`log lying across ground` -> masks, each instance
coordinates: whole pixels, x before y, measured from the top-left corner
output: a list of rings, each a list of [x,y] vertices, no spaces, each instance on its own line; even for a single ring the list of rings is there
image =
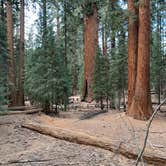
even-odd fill
[[[119,141],[114,141],[108,138],[104,137],[97,137],[89,135],[85,133],[74,131],[69,130],[57,127],[51,127],[47,125],[43,125],[38,123],[30,122],[32,123],[27,123],[22,125],[22,127],[36,131],[42,134],[50,136],[56,138],[64,140],[75,143],[93,146],[101,148],[107,150],[111,151],[118,154],[118,153],[123,155],[131,159],[136,159],[139,152],[136,150],[137,148],[136,146],[128,144],[123,142],[119,143]],[[166,155],[162,153],[159,152],[155,153],[154,150],[146,149],[146,150],[143,157],[144,161],[148,163],[155,164],[158,166],[165,166],[166,164]]]
[[[24,114],[32,114],[37,113],[42,111],[42,109],[32,109],[32,110],[18,111],[8,111],[0,112],[0,116],[7,115],[11,115]]]
[[[12,107],[7,107],[8,110],[13,111],[19,111],[30,110],[32,108],[28,106],[14,106]]]

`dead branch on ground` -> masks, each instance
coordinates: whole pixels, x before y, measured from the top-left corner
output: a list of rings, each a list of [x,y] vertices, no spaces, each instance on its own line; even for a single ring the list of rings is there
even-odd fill
[[[138,166],[138,164],[144,153],[146,146],[148,138],[150,128],[153,120],[158,111],[162,105],[166,102],[166,97],[157,107],[150,118],[148,123],[145,137],[144,142],[142,149],[139,154],[137,158],[135,166]]]
[[[106,137],[100,137],[92,136],[88,134],[76,131],[69,130],[57,127],[51,127],[47,125],[43,125],[38,123],[32,122],[31,123],[23,124],[22,127],[35,131],[36,131],[42,134],[46,135],[63,140],[64,140],[75,143],[81,144],[88,145],[101,148],[107,150],[114,152],[118,152],[117,151],[121,154],[131,159],[136,159],[138,155],[136,148],[134,145],[123,142],[120,143],[120,145],[118,140],[112,140]],[[144,161],[149,163],[156,164],[157,162],[158,166],[162,166],[166,165],[166,156],[163,154],[159,152],[158,153],[158,154],[155,153],[149,149],[146,149],[146,151],[143,157]],[[119,146],[119,147],[117,146],[118,144]]]

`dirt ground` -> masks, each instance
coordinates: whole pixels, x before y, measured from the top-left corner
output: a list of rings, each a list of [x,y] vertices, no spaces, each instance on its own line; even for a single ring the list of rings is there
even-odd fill
[[[138,121],[128,117],[126,117],[124,113],[114,112],[116,111],[110,111],[110,112],[103,114],[97,116],[91,119],[85,120],[81,120],[74,118],[66,119],[51,117],[47,116],[43,114],[25,115],[16,115],[0,116],[0,165],[23,166],[71,166],[69,165],[78,166],[133,166],[135,161],[127,159],[123,156],[102,149],[89,146],[80,145],[60,140],[47,136],[42,135],[36,132],[31,131],[27,129],[21,128],[21,124],[27,121],[33,121],[44,124],[70,129],[87,133],[98,136],[98,137],[105,136],[117,140],[121,141],[125,141],[131,144],[138,144],[138,150],[144,137],[145,133],[146,126],[146,122]],[[162,116],[158,116],[153,122],[148,141],[148,147],[152,149],[156,153],[160,152],[161,153],[166,154],[166,123],[165,118],[162,113]],[[149,166],[149,164],[144,164]]]
[[[137,149],[135,149],[139,152],[143,145],[144,140],[148,122],[136,120],[127,116],[126,116],[124,112],[113,111],[109,111],[108,113],[101,114],[91,119],[83,120],[79,120],[75,118],[66,119],[58,118],[53,118],[43,115],[39,116],[37,120],[40,123],[45,124],[51,126],[55,126],[63,128],[82,132],[102,138],[103,136],[119,142],[119,144],[123,142],[124,142],[130,145],[134,145]],[[166,156],[166,120],[166,114],[164,113],[159,113],[155,119],[154,120],[150,129],[149,138],[148,136],[147,146],[148,150],[150,150],[152,155],[153,154],[159,156]]]
[[[54,118],[44,115],[39,116],[36,120],[40,123],[41,123],[52,126],[56,126],[60,127],[88,133],[88,134],[93,135],[100,137],[104,136],[120,142],[126,142],[126,143],[138,145],[138,148],[141,148],[143,143],[148,122],[144,121],[139,121],[129,117],[125,115],[124,111],[120,113],[116,111],[110,111],[107,113],[101,114],[91,119],[83,120],[74,119],[70,118],[71,119]],[[150,132],[147,144],[147,147],[152,148],[154,152],[160,151],[166,154],[166,116],[162,113],[157,116],[154,120],[150,129]]]

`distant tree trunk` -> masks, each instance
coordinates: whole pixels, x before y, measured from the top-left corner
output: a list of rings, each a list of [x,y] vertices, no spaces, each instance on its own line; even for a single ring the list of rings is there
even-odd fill
[[[65,39],[64,43],[65,55],[65,64],[67,68],[67,3],[68,2],[64,1],[64,35]]]
[[[59,2],[55,1],[53,3],[56,8],[56,36],[57,34],[56,39],[59,40],[60,30],[60,7]]]
[[[159,73],[158,80],[158,86],[157,84],[158,88],[157,86],[158,91],[157,89],[158,93],[158,104],[160,104],[161,100],[161,94],[160,96],[161,92],[161,78],[160,80],[161,77]]]
[[[104,108],[103,99],[101,96],[100,101],[100,107],[102,111]]]
[[[16,75],[14,55],[13,38],[13,24],[12,11],[12,7],[10,1],[11,0],[7,0],[6,5],[7,21],[7,39],[9,55],[9,69],[8,73],[9,89],[10,93],[9,95],[9,99],[10,101],[9,106],[16,106],[17,104],[17,97],[16,92],[17,94],[16,85]]]
[[[57,5],[57,18],[56,16],[57,24],[57,34],[59,40],[60,32],[60,15],[59,11],[60,13],[60,8],[58,2]]]
[[[115,29],[113,24],[112,26],[111,29],[112,27],[111,38],[111,52],[113,52],[113,50],[115,47]],[[114,11],[115,10],[114,5],[115,0],[110,0],[110,5],[111,11]]]
[[[43,43],[42,43],[45,50],[46,48],[47,34],[47,15],[46,4],[46,0],[43,0],[43,34],[42,38],[43,42],[42,40]]]
[[[83,88],[82,97],[83,101],[91,102],[93,100],[92,87],[93,81],[93,77],[95,62],[95,58],[97,53],[98,39],[98,28],[97,7],[96,3],[93,3],[93,10],[92,14],[84,16],[84,75]]]
[[[158,48],[158,56],[162,56],[162,53],[161,48],[162,50],[161,42],[162,44],[161,39],[161,27],[162,29],[161,20],[161,11],[159,10],[160,8],[160,2],[157,2],[157,9],[158,7],[157,14],[157,19],[156,17],[157,21],[157,34]],[[161,70],[158,70],[157,77],[156,75],[157,79],[157,84],[158,98],[158,104],[160,104],[161,100]],[[162,60],[162,57],[161,58]]]
[[[6,3],[2,0],[0,2],[0,20],[3,20],[4,21],[5,16],[4,7],[4,3]]]
[[[64,44],[64,50],[65,50],[64,54],[65,58],[64,56],[65,60],[65,67],[67,70],[67,6],[68,8],[67,3],[68,2],[64,1],[64,37],[65,37],[64,41],[65,39]],[[67,88],[65,91],[63,102],[64,102],[64,111],[67,111],[67,104],[68,100],[67,91],[66,92]]]
[[[24,0],[20,0],[21,7],[20,14],[20,36],[19,51],[19,71],[18,86],[18,105],[22,105],[20,106],[24,105],[24,90],[23,86],[24,82]]]
[[[105,58],[109,58],[107,56],[107,37],[106,36],[104,23],[103,22],[102,29],[102,48],[103,54]]]
[[[150,116],[152,112],[151,98],[150,95],[150,0],[142,0],[140,5],[139,6],[139,23],[138,42],[138,50],[137,69],[136,84],[134,97],[133,98],[132,103],[129,110],[128,111],[129,115],[139,120],[147,120]]]
[[[136,79],[137,69],[137,62],[138,44],[138,10],[135,6],[135,4],[134,0],[128,0],[128,9],[131,15],[129,17],[128,34],[128,109],[130,108],[133,96],[134,96],[135,88]],[[128,110],[127,113],[129,113]]]
[[[47,56],[46,52],[47,46],[47,2],[46,0],[42,0],[42,10],[43,14],[42,19],[42,44],[43,50],[45,53],[45,57]],[[46,99],[42,106],[43,110],[47,113],[50,113],[51,110],[50,107],[51,109],[50,105],[50,101],[49,101]],[[45,91],[47,91],[47,89],[45,86]]]

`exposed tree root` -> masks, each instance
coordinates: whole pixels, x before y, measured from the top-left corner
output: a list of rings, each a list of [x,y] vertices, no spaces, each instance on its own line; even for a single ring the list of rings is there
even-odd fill
[[[32,107],[24,106],[12,106],[14,107],[9,107],[6,109],[13,111],[17,111],[20,110],[18,111],[30,110],[31,108]]]
[[[133,100],[131,105],[129,109],[126,113],[127,115],[133,117],[134,119],[141,120],[145,121],[149,119],[152,113],[152,108],[150,102],[149,103],[147,109],[143,110],[145,109],[141,106],[144,105],[140,102],[142,101],[135,98],[137,97],[133,97]]]
[[[36,131],[42,134],[50,136],[56,138],[80,144],[89,145],[97,147],[114,152],[119,153],[131,159],[136,159],[138,154],[137,149],[134,145],[130,145],[126,143],[117,141],[114,141],[108,138],[104,137],[97,137],[89,135],[85,133],[73,131],[61,128],[55,127],[50,127],[46,125],[42,125],[37,123],[32,122],[32,123],[23,124],[22,127]],[[166,156],[163,154],[159,152],[158,153],[158,154],[153,151],[149,149],[146,149],[143,157],[144,161],[148,163],[156,164],[159,166],[165,166],[166,164]]]

